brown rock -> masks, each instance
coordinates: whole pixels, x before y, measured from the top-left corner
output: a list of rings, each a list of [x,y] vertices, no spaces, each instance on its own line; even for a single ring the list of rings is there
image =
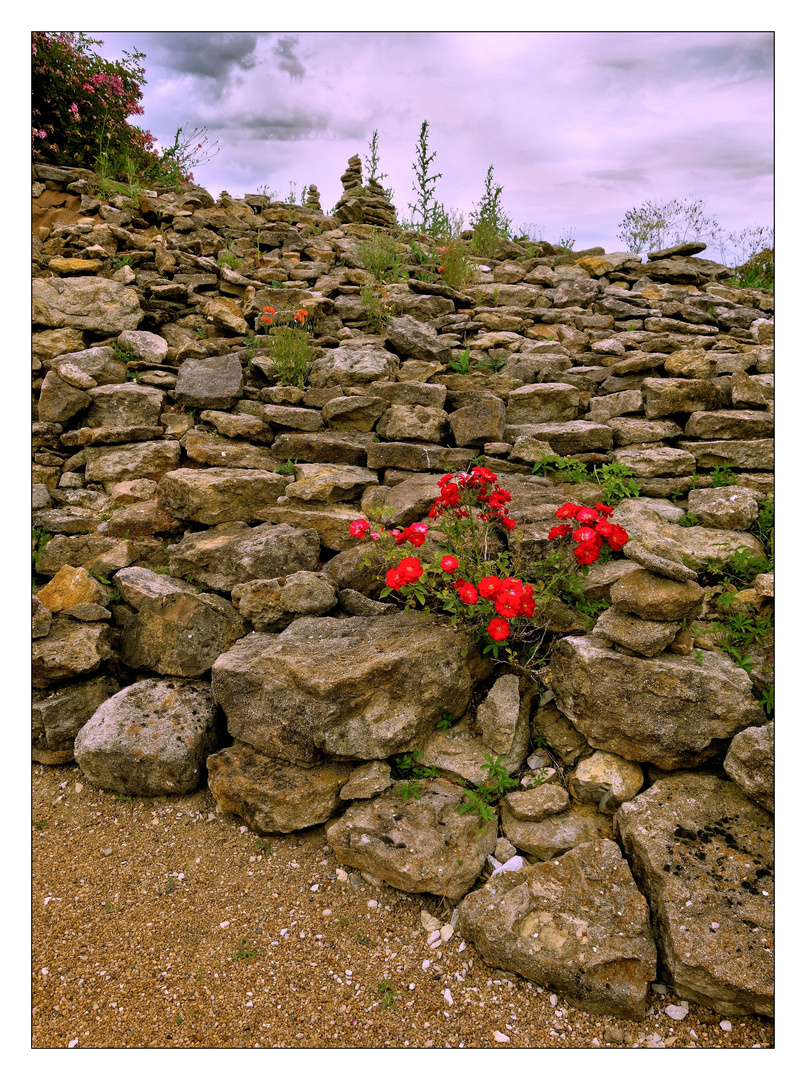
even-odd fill
[[[612,605],[620,613],[633,614],[643,619],[665,622],[678,622],[685,618],[695,618],[699,613],[705,591],[694,581],[677,582],[644,569],[639,569],[623,576],[611,586],[610,595]]]

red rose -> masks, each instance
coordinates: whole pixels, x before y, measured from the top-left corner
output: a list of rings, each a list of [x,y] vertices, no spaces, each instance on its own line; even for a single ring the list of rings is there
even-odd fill
[[[580,508],[575,504],[568,502],[564,504],[556,511],[555,516],[562,519],[569,518],[575,518],[577,512]]]
[[[464,583],[458,590],[459,595],[463,602],[468,605],[474,605],[478,600],[478,593],[475,587],[469,583]]]
[[[508,637],[510,628],[506,620],[502,618],[493,618],[488,625],[487,630],[491,638],[496,641],[504,640]]]
[[[352,537],[362,539],[366,533],[370,528],[370,523],[364,519],[357,519],[350,524],[349,528],[349,532]]]
[[[385,578],[387,587],[394,590],[399,589],[404,583],[404,582],[397,567],[387,570]]]
[[[397,569],[403,582],[408,584],[418,580],[422,575],[423,569],[419,561],[415,556],[402,559]]]
[[[445,555],[441,561],[441,569],[447,573],[454,573],[458,568],[459,563],[457,558],[452,555]]]
[[[478,584],[478,591],[482,597],[489,599],[497,595],[501,588],[501,582],[499,578],[494,576],[489,576],[481,579]]]
[[[495,608],[498,614],[507,618],[512,618],[517,616],[519,612],[521,597],[519,593],[513,590],[502,590],[497,596],[495,600]]]

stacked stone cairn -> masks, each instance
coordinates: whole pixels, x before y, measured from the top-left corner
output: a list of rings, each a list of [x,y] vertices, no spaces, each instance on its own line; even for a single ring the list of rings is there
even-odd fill
[[[316,185],[312,184],[308,186],[305,206],[313,212],[322,216],[322,210],[319,191]]]
[[[396,212],[383,189],[374,179],[370,178],[364,187],[362,180],[362,167],[360,157],[355,155],[349,159],[347,169],[340,179],[343,186],[343,192],[333,212],[337,220],[342,223],[362,223],[391,229],[396,224]]]
[[[703,573],[710,560],[765,551],[751,530],[773,483],[773,296],[724,284],[731,272],[688,245],[642,256],[505,243],[466,292],[414,278],[385,286],[392,315],[384,332],[373,331],[359,292],[372,281],[356,253],[367,224],[392,225],[395,212],[377,196],[358,195],[360,160],[354,157],[335,218],[254,195],[216,201],[200,187],[100,198],[91,172],[36,166],[33,189],[33,489],[36,593],[33,599],[33,758],[51,766],[75,760],[92,785],[141,797],[188,792],[207,782],[218,806],[260,833],[289,832],[323,823],[338,859],[378,885],[439,897],[456,907],[455,927],[488,963],[553,988],[581,1009],[626,1017],[643,1016],[653,979],[720,1014],[772,1013],[772,725],[758,702],[772,684],[772,633],[749,648],[749,663],[737,667],[713,635],[717,596]],[[607,501],[593,469],[615,461],[633,469],[640,495],[617,502],[613,518],[631,534],[622,556],[592,568],[583,581],[585,597],[609,605],[596,621],[558,609],[556,648],[536,682],[492,662],[460,631],[401,611],[381,590],[372,544],[350,537],[349,522],[362,515],[403,527],[426,518],[443,472],[467,468],[472,458],[492,469],[512,495],[516,553],[527,562],[544,554],[559,506]],[[269,350],[252,338],[265,307],[308,311],[315,356],[304,388],[279,385]],[[500,760],[518,783],[487,822],[461,810],[466,788],[484,782],[486,759]],[[534,474],[531,468],[546,452],[574,458],[591,468],[583,484]],[[419,781],[420,798],[407,798],[392,769],[415,748],[437,775]],[[743,611],[761,616],[773,607],[773,574],[765,573],[733,598]],[[716,487],[710,471],[719,464],[736,472],[732,485]],[[450,363],[470,348],[471,371],[462,375]],[[224,250],[242,260],[237,269],[216,260]]]

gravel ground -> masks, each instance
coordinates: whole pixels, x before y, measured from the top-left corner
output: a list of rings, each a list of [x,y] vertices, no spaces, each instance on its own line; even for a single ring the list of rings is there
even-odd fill
[[[490,968],[456,935],[432,948],[421,915],[424,908],[447,923],[451,914],[434,898],[420,898],[370,884],[334,860],[321,826],[290,836],[257,837],[233,817],[218,814],[207,789],[183,797],[129,798],[100,791],[85,782],[77,766],[32,767],[32,1048],[592,1048],[597,1047],[772,1048],[773,1021],[757,1017],[721,1017],[693,1004],[682,1020],[666,1015],[666,1007],[682,1005],[676,997],[653,995],[648,1017],[641,1023],[583,1014],[555,995],[516,976]]]

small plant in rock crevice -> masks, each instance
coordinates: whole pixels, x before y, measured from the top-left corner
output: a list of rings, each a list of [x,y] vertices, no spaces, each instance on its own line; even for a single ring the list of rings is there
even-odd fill
[[[728,465],[715,466],[711,471],[711,488],[717,488],[734,485],[737,481],[737,476]]]
[[[299,308],[295,312],[287,311],[278,312],[272,305],[263,306],[260,318],[265,335],[265,345],[274,364],[278,385],[304,388],[311,365],[315,359],[316,353],[311,343],[310,326],[307,309]]]
[[[576,459],[552,454],[542,453],[532,467],[533,474],[545,476],[552,476],[558,478],[563,482],[580,483],[588,479],[588,474],[584,464]]]
[[[632,469],[622,463],[612,462],[603,465],[594,467],[594,474],[607,500],[614,502],[620,501],[625,498],[631,498],[640,496],[640,488],[637,482],[633,479],[634,473]]]
[[[473,231],[471,250],[478,255],[489,258],[495,255],[500,239],[508,239],[511,235],[511,222],[504,211],[501,198],[504,185],[496,184],[493,178],[493,166],[490,165],[486,174],[484,193],[479,203],[470,214],[469,220]]]

